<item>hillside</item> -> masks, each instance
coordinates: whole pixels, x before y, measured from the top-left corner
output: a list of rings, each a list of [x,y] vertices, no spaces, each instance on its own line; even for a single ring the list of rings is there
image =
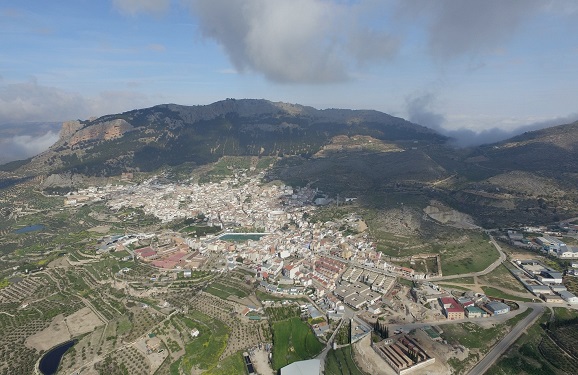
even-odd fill
[[[298,155],[309,157],[318,152],[336,136],[363,135],[382,141],[402,141],[425,140],[429,142],[444,142],[446,138],[429,129],[377,111],[361,111],[332,109],[320,110],[304,106],[260,100],[238,100],[230,99],[205,106],[180,106],[171,104],[106,116],[97,119],[65,123],[59,141],[47,151],[33,158],[17,170],[20,174],[43,174],[68,172],[99,176],[117,175],[126,171],[150,171],[166,165],[173,166],[186,162],[202,165],[213,162],[224,156],[275,156]]]
[[[446,188],[452,191],[451,198],[455,205],[463,206],[467,212],[474,213],[489,226],[503,223],[520,223],[524,222],[545,223],[555,221],[565,217],[575,216],[578,197],[578,122],[570,124],[562,125],[525,133],[498,143],[474,148],[449,156],[438,153],[439,159],[435,157],[441,164],[451,165],[449,169],[462,178],[457,178]]]

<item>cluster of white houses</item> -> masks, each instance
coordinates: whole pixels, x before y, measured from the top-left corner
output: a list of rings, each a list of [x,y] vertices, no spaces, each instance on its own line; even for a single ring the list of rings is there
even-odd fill
[[[386,275],[387,274],[352,266],[341,275],[341,281],[337,283],[333,293],[346,304],[354,308],[358,309],[364,306],[368,307],[372,313],[380,313],[379,308],[373,306],[378,300],[392,288],[395,283],[395,277]]]

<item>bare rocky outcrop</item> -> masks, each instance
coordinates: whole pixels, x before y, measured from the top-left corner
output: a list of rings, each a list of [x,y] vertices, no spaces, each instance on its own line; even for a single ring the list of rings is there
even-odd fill
[[[69,146],[73,146],[83,141],[96,140],[108,140],[120,137],[130,131],[134,130],[134,127],[126,121],[122,119],[117,119],[96,124],[81,129],[77,129],[70,137],[68,141]],[[72,129],[75,127],[67,127],[68,128]],[[63,131],[65,127],[63,124]]]
[[[81,121],[67,121],[62,124],[62,127],[59,135],[61,140],[62,139],[69,139],[76,131],[80,130],[82,126],[80,122]]]
[[[52,174],[43,179],[40,185],[42,189],[58,187],[67,187],[76,188],[97,185],[105,184],[110,182],[109,178],[97,177],[90,177],[79,174],[67,173],[61,173],[57,174]]]
[[[448,225],[453,227],[467,229],[475,229],[480,227],[475,225],[472,217],[468,215],[450,208],[437,201],[432,201],[424,210],[425,214],[434,220],[440,223]]]

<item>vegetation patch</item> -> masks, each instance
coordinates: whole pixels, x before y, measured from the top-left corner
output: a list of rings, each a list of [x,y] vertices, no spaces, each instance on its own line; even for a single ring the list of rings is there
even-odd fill
[[[323,344],[319,342],[308,325],[298,318],[292,318],[287,320],[278,322],[273,324],[273,357],[272,366],[275,371],[291,363],[302,360],[309,359],[320,353],[323,348]]]
[[[214,368],[218,365],[220,356],[225,350],[227,343],[229,330],[225,324],[202,313],[197,311],[191,311],[187,317],[182,319],[189,329],[197,328],[201,334],[185,345],[185,354],[178,362],[180,363],[171,365],[171,369],[176,369],[185,373],[189,374],[194,367],[205,370],[210,370]]]
[[[487,296],[496,298],[500,298],[508,300],[520,301],[525,302],[531,302],[535,300],[531,298],[520,297],[506,293],[498,289],[491,287],[486,286],[482,286],[482,289]]]
[[[346,347],[335,350],[332,349],[328,352],[325,364],[325,375],[368,375],[358,368],[352,357],[351,345]]]
[[[247,368],[242,354],[239,352],[234,354],[219,362],[217,366],[210,370],[204,374],[211,375],[225,375],[238,374],[240,375],[247,374]]]
[[[479,277],[479,280],[486,284],[490,285],[505,288],[517,292],[523,293],[528,292],[515,277],[511,273],[507,267],[502,264],[495,269],[490,273],[483,276]]]
[[[485,354],[498,342],[518,323],[531,313],[531,308],[523,312],[503,323],[498,324],[491,328],[484,328],[474,323],[470,322],[449,325],[445,325],[442,337],[451,344],[464,346],[471,350],[467,358],[463,361],[453,358],[448,361],[456,373],[462,373],[464,369],[468,368],[481,358],[481,354]]]
[[[545,332],[549,329],[556,329],[555,326],[563,326],[576,325],[571,321],[578,316],[578,312],[564,308],[554,308],[555,318],[553,323],[550,322],[549,315],[551,314],[546,313],[519,338],[499,361],[490,368],[487,373],[489,375],[514,375],[525,374],[532,375],[536,374],[541,375],[551,375],[574,374],[578,373],[578,361],[569,355]],[[571,345],[576,346],[575,340]]]

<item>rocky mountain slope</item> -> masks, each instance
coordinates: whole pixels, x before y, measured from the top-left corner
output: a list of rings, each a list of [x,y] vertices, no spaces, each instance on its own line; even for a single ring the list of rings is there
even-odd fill
[[[363,135],[382,141],[407,141],[420,140],[437,143],[445,141],[444,137],[429,129],[377,111],[360,111],[333,109],[325,110],[285,103],[275,103],[264,100],[236,100],[230,99],[205,106],[181,106],[171,104],[106,116],[93,120],[64,123],[59,141],[47,151],[33,158],[25,165],[19,166],[18,173],[28,174],[69,172],[101,176],[115,175],[127,171],[149,171],[165,165],[177,165],[187,161],[199,165],[216,161],[220,157],[228,155],[245,156],[275,156],[296,155],[311,156],[318,152],[336,136]]]

